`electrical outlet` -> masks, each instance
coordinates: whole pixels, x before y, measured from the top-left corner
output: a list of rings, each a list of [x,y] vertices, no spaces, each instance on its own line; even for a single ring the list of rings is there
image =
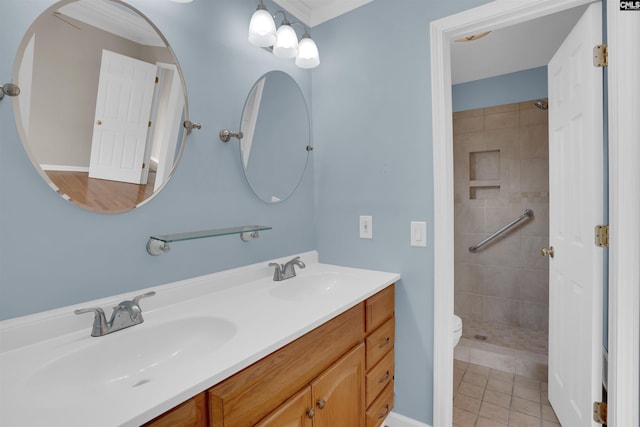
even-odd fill
[[[368,239],[372,239],[373,234],[372,233],[372,216],[360,216],[359,225],[359,232],[360,238]]]

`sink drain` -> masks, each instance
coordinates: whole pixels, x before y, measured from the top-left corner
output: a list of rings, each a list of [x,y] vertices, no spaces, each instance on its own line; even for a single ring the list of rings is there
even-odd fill
[[[135,383],[132,387],[133,388],[135,388],[150,382],[152,380],[150,379],[144,379]]]

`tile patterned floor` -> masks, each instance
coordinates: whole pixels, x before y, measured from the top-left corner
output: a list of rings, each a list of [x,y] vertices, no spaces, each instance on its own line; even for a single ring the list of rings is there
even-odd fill
[[[502,427],[506,426],[521,427],[560,427],[559,422],[547,398],[547,383],[531,378],[461,361],[454,360],[454,377],[453,426],[458,427]]]

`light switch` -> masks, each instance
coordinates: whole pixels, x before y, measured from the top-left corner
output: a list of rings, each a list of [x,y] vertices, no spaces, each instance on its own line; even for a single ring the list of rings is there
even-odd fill
[[[372,239],[372,216],[360,216],[359,228],[359,232],[360,238],[371,239]]]
[[[422,247],[427,247],[427,231],[426,222],[416,222],[412,221],[410,224],[410,233],[411,231],[410,244],[411,246]]]

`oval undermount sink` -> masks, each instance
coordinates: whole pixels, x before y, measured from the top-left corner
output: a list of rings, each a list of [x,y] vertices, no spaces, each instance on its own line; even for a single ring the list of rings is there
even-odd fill
[[[170,373],[175,374],[180,367],[205,357],[232,339],[237,331],[235,324],[224,319],[212,317],[193,317],[152,325],[147,321],[141,325],[136,326],[101,337],[92,338],[88,344],[52,361],[41,367],[36,369],[26,382],[24,392],[38,407],[58,407],[65,406],[70,402],[86,401],[105,394],[145,386]]]
[[[358,278],[355,276],[343,273],[324,272],[319,273],[320,272],[299,276],[279,282],[270,292],[271,295],[277,298],[294,301],[300,301],[315,298],[329,296],[340,290],[340,288]]]

